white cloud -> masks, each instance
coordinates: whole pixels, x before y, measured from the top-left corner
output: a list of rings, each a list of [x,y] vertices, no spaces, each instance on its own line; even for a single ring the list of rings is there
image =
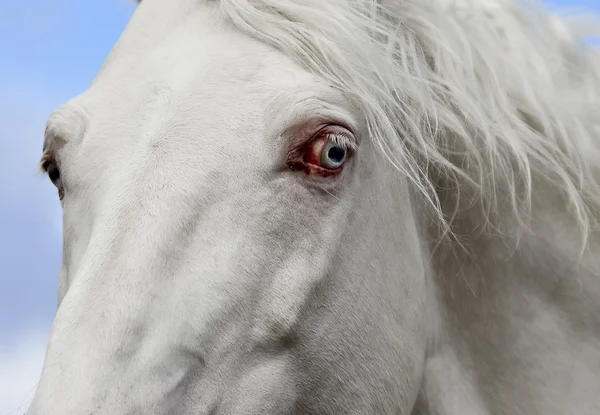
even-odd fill
[[[33,397],[42,369],[49,332],[47,326],[42,329],[29,330],[19,333],[7,342],[3,338],[0,350],[0,415],[21,415],[25,413]]]

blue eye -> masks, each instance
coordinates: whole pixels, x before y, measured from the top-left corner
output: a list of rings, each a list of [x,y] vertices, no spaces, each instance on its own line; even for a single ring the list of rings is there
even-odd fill
[[[320,153],[319,160],[321,167],[332,170],[340,168],[346,160],[348,155],[348,150],[343,144],[339,144],[335,142],[329,137],[324,144],[322,148]]]

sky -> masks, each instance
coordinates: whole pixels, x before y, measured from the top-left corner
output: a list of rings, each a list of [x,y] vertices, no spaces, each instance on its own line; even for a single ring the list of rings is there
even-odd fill
[[[57,281],[61,258],[62,240],[62,214],[55,188],[37,170],[45,121],[52,109],[86,89],[125,26],[134,9],[133,0],[1,0],[0,6],[0,143],[5,150],[0,181],[0,320],[0,415],[23,414],[29,403],[42,367],[46,344],[56,307]],[[573,6],[580,6],[600,12],[600,0],[545,0],[552,9]]]

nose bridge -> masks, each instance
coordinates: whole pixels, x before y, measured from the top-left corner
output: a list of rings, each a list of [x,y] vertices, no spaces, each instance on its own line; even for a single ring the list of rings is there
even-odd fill
[[[109,299],[105,294],[84,311],[81,302],[67,298],[57,315],[40,382],[32,406],[34,414],[99,413],[145,413],[141,412],[129,412],[128,408],[159,407],[168,403],[163,401],[165,393],[172,393],[185,378],[192,365],[180,360],[186,359],[164,338],[159,335],[160,329],[152,324],[149,309],[151,305],[146,294],[140,293],[144,300],[130,297]],[[127,408],[118,406],[127,404]]]
[[[169,318],[155,319],[154,313],[161,308],[170,290],[163,256],[157,253],[157,242],[162,239],[167,245],[172,238],[164,233],[165,223],[150,224],[149,220],[134,214],[138,221],[131,221],[133,206],[120,203],[120,208],[96,218],[86,250],[71,279],[71,283],[56,314],[42,375],[30,414],[79,413],[89,408],[89,413],[123,413],[121,408],[115,408],[115,412],[106,412],[106,406],[122,402],[136,406],[136,399],[122,394],[126,392],[133,394],[144,389],[154,391],[157,399],[156,405],[164,405],[158,397],[171,387],[175,387],[185,376],[186,364],[176,365],[181,356],[170,348],[169,339],[159,334],[158,320],[163,326]],[[163,238],[140,239],[143,230],[145,235],[151,225],[153,231],[163,231]],[[162,366],[165,361],[175,362],[172,368]],[[94,405],[104,408],[99,412],[93,410]]]
[[[95,181],[73,200],[78,203],[82,197],[95,200],[93,208],[85,211],[78,209],[78,214],[84,216],[89,226],[77,228],[77,223],[69,223],[67,228],[75,229],[76,239],[66,235],[65,242],[77,246],[64,246],[68,253],[64,268],[70,282],[56,315],[47,360],[63,367],[73,366],[64,350],[84,361],[121,361],[128,356],[135,356],[143,346],[151,330],[150,318],[155,307],[170,289],[168,268],[174,251],[184,249],[199,214],[197,198],[209,204],[219,193],[185,177],[185,172],[173,168],[183,155],[162,147],[158,148],[139,131],[127,140],[128,151],[134,154],[129,163],[109,163],[101,181]],[[86,140],[98,139],[105,136],[95,128]],[[96,125],[108,125],[107,131],[111,131],[110,120],[100,117]],[[56,369],[47,364],[48,377],[54,377]],[[149,137],[163,136],[162,132],[153,130]],[[157,166],[155,158],[159,155],[165,159]]]
[[[93,220],[92,231],[86,248],[78,267],[67,272],[73,272],[69,289],[57,314],[57,320],[72,322],[66,329],[101,333],[105,331],[106,337],[100,337],[90,345],[113,347],[122,350],[136,348],[146,335],[153,306],[169,291],[168,254],[179,233],[177,227],[173,226],[174,216],[168,215],[167,206],[145,198],[136,197],[134,192],[128,198],[118,194],[107,201],[112,207]]]

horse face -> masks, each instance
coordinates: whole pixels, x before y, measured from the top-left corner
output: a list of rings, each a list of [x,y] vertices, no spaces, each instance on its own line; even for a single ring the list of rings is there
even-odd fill
[[[426,343],[424,308],[426,288],[420,232],[422,216],[414,212],[410,188],[372,149],[360,108],[345,94],[305,70],[283,54],[236,30],[221,17],[218,5],[195,2],[147,0],[138,10],[88,91],[59,108],[49,119],[42,162],[61,193],[64,212],[64,257],[60,280],[59,303],[40,384],[28,414],[152,414],[409,413],[419,390]]]

